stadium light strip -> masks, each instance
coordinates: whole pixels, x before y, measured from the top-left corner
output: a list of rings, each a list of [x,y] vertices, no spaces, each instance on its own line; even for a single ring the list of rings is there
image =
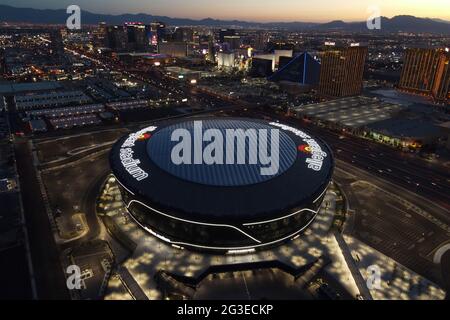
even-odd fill
[[[274,222],[285,219],[305,211],[308,211],[317,214],[320,210],[320,208],[316,211],[313,210],[308,208],[304,208],[288,215],[282,217],[276,218],[269,220],[257,222],[255,222],[243,224],[245,226],[250,226],[260,224],[265,224],[269,223]],[[323,195],[327,192],[328,188],[328,185],[323,192],[321,194],[313,203],[314,204],[319,200],[321,199]]]
[[[245,226],[249,226],[259,224],[264,224],[274,222],[276,221],[285,219],[302,212],[305,211],[309,211],[315,213],[319,212],[317,210],[317,212],[311,209],[302,209],[298,211],[288,215],[282,217],[269,220],[265,221],[250,223],[242,224]],[[329,184],[320,195],[313,202],[313,204],[317,203],[327,191]],[[121,186],[134,196],[136,195],[127,188],[114,176]],[[243,231],[235,227],[233,227],[239,230],[240,232],[244,232]],[[258,240],[250,237],[256,241],[260,241]],[[155,209],[150,208],[151,210],[155,210],[156,211]],[[193,222],[194,224],[193,220],[188,222]],[[172,216],[166,215],[170,217]],[[197,224],[201,224],[203,223],[199,223]],[[183,221],[185,220],[180,220]],[[214,224],[209,224],[212,225]]]
[[[249,250],[278,243],[284,241],[297,235],[303,231],[310,226],[310,225],[315,219],[320,209],[318,209],[312,219],[303,227],[299,230],[290,235],[283,238],[266,243],[262,243],[259,240],[259,245],[250,246],[242,247],[218,247],[198,245],[190,243],[184,242],[179,242],[173,241],[163,236],[158,234],[152,230],[145,226],[137,220],[131,212],[130,213],[129,207],[125,207],[134,221],[145,230],[156,237],[163,241],[172,245],[192,247],[203,249],[220,250]],[[145,205],[145,203],[144,206],[149,207]],[[179,220],[179,218],[175,218]]]
[[[299,230],[292,234],[281,239],[275,240],[274,241],[257,245],[244,247],[219,247],[205,246],[186,243],[180,242],[171,242],[171,243],[179,245],[189,246],[198,248],[202,249],[221,250],[227,250],[231,251],[242,250],[249,250],[254,249],[265,246],[269,246],[277,243],[282,242],[290,238],[291,238],[300,233],[308,227],[315,219],[317,215],[317,212],[312,219],[303,227]]]
[[[327,192],[328,188],[331,183],[332,182],[330,182],[325,189],[316,200],[313,201],[313,205],[314,204],[321,199],[323,195]]]
[[[199,249],[216,250],[222,250],[235,251],[252,250],[260,247],[272,245],[277,243],[282,242],[297,235],[303,231],[310,226],[310,225],[315,219],[318,213],[318,211],[310,221],[303,227],[299,230],[292,234],[281,239],[276,240],[268,243],[263,243],[258,245],[243,247],[218,247],[198,245],[189,243],[172,241],[165,237],[158,234],[152,230],[145,226],[140,223],[127,208],[127,210],[134,221],[145,230],[159,239],[171,245],[199,248]]]
[[[113,176],[118,183],[128,192],[132,194],[134,197],[135,195],[135,193],[134,193],[122,184],[118,178],[117,180],[117,178],[114,174]]]
[[[311,209],[302,209],[297,212],[291,214],[283,217],[263,222],[247,224],[243,224],[243,226],[258,224],[262,224],[281,220],[304,211],[309,211],[315,214],[313,217],[304,227],[292,234],[283,238],[267,243],[263,243],[259,240],[251,236],[235,226],[222,224],[212,224],[197,222],[175,217],[162,212],[150,207],[138,200],[131,200],[129,204],[125,207],[135,222],[148,232],[167,243],[183,246],[187,246],[204,249],[219,250],[246,250],[274,244],[281,242],[297,235],[307,228],[315,219],[320,210],[320,208],[315,211]],[[210,226],[225,227],[234,229],[245,235],[260,244],[259,245],[243,247],[219,247],[205,246],[182,242],[175,242],[165,237],[158,234],[138,221],[130,211],[129,208],[133,202],[140,204],[149,209],[160,214],[173,219],[189,223]],[[136,195],[127,188],[114,176],[121,186],[133,195]],[[315,203],[326,193],[328,186],[322,193],[313,203]]]
[[[258,243],[262,243],[259,240],[253,237],[242,230],[234,226],[225,224],[215,224],[199,222],[184,219],[172,216],[168,214],[164,213],[149,206],[138,200],[133,199],[128,203],[127,208],[128,209],[130,208],[131,204],[136,203],[137,203],[155,212],[170,218],[176,220],[188,223],[201,225],[217,227],[223,227],[230,228],[236,230],[251,239]]]
[[[318,211],[314,211],[314,210],[308,208],[304,208],[288,215],[281,217],[269,220],[257,222],[248,223],[242,224],[245,226],[249,226],[261,224],[265,224],[269,223],[274,222],[285,219],[300,213],[306,211],[312,212],[313,213],[317,213],[320,209],[320,207]]]

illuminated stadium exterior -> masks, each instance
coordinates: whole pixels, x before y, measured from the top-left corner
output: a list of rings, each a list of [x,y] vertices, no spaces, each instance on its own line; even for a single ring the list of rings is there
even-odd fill
[[[206,118],[171,121],[159,126],[148,127],[122,138],[113,146],[110,157],[112,171],[120,187],[124,203],[130,215],[143,228],[155,236],[175,246],[195,250],[235,253],[248,252],[277,245],[295,237],[307,228],[317,215],[332,177],[334,162],[331,152],[327,145],[303,131],[280,123],[240,118]],[[185,141],[192,147],[192,152],[176,152],[182,137],[173,133],[189,133],[192,138]],[[207,153],[208,147],[219,140],[224,147],[213,152],[215,163],[202,156]],[[190,160],[183,163],[174,162],[173,152]],[[258,146],[259,153],[251,152],[251,146]],[[227,130],[234,130],[235,135],[229,135]],[[270,161],[263,155],[271,155]],[[275,159],[276,149],[280,152]],[[268,136],[261,135],[264,130]]]

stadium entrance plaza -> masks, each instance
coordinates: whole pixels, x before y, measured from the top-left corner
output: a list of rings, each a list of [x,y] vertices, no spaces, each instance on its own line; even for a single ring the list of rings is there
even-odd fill
[[[387,257],[349,236],[344,237],[332,228],[335,215],[337,194],[333,185],[327,192],[321,209],[316,219],[305,232],[295,239],[273,249],[237,255],[224,255],[204,254],[176,248],[147,233],[130,218],[123,204],[120,192],[114,177],[110,176],[106,182],[99,200],[98,206],[102,212],[103,220],[108,219],[107,227],[117,229],[108,231],[113,235],[125,236],[132,245],[128,255],[117,241],[111,243],[117,262],[121,264],[117,277],[113,277],[109,285],[107,299],[127,298],[160,299],[165,298],[155,282],[155,275],[162,270],[176,276],[197,278],[209,268],[216,266],[228,266],[277,261],[295,270],[313,264],[322,256],[331,262],[324,265],[324,271],[336,281],[341,284],[352,297],[362,296],[367,299],[444,299],[445,293],[432,283],[397,264]],[[366,285],[369,274],[365,270],[374,264],[381,266],[381,288],[368,289]],[[306,284],[292,275],[290,286],[300,288]],[[411,281],[420,285],[420,289],[410,291]],[[402,273],[402,277],[392,277],[393,273],[398,274]],[[110,236],[103,232],[105,239]]]

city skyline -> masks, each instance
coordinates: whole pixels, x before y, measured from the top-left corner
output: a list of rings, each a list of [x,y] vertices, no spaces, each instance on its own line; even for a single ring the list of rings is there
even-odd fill
[[[186,2],[179,0],[161,1],[131,0],[125,3],[115,0],[88,1],[84,0],[72,1],[61,1],[45,0],[38,3],[27,0],[0,0],[0,4],[9,5],[17,7],[43,9],[61,9],[73,4],[77,4],[84,10],[95,13],[108,14],[143,13],[181,18],[203,19],[204,18],[244,20],[258,22],[286,22],[293,21],[316,22],[326,22],[334,20],[355,21],[362,21],[368,18],[373,11],[368,12],[369,8],[377,5],[380,9],[380,16],[390,17],[398,15],[413,15],[417,17],[439,19],[450,21],[450,14],[443,10],[446,4],[444,0],[423,1],[419,0],[413,1],[400,0],[393,3],[387,0],[381,0],[374,2],[370,0],[356,1],[347,1],[334,8],[331,0],[320,0],[310,3],[303,1],[282,0],[281,2],[248,0],[244,3],[234,0],[212,5],[205,0],[193,0]],[[270,16],[266,15],[270,11]]]
[[[153,313],[193,319],[227,318],[250,315],[274,320],[281,311],[299,315],[308,301],[353,301],[360,306],[371,300],[434,301],[450,299],[450,21],[447,0],[372,0],[345,1],[317,0],[242,1],[120,0],[0,0],[0,275],[0,300],[175,301],[158,304]]]

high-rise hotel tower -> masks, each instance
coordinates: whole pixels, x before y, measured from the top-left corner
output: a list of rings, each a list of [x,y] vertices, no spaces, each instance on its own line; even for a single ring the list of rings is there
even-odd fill
[[[404,64],[399,85],[399,90],[431,97],[437,102],[446,102],[450,101],[450,54],[449,49],[435,48],[411,48],[406,50],[404,58]]]
[[[337,47],[331,46],[326,49],[321,58],[321,67],[319,87],[319,94],[328,97],[345,97],[359,95],[362,90],[363,75],[365,62],[368,50],[367,47],[363,46]]]

